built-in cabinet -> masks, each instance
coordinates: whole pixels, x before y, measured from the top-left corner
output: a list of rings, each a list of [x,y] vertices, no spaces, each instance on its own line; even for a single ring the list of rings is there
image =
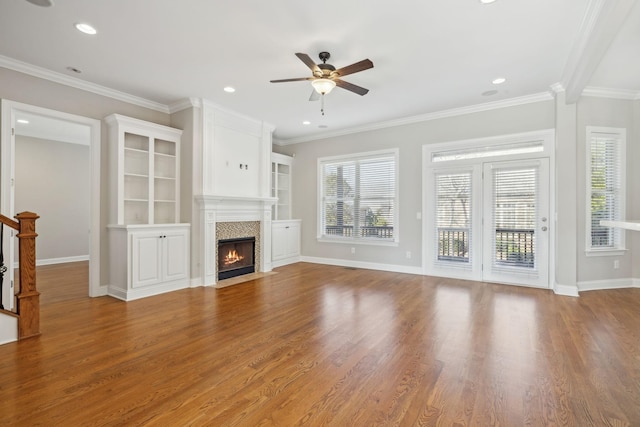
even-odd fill
[[[300,242],[301,220],[281,220],[272,222],[272,266],[276,267],[300,261]]]
[[[187,287],[189,278],[190,240],[190,224],[166,224],[161,226],[129,225],[112,225],[108,226],[110,237],[110,276],[109,294],[113,296],[127,301]]]
[[[110,159],[112,163],[111,186],[111,213],[110,222],[114,224],[152,224],[175,223],[179,221],[179,161],[181,130],[115,114],[104,119],[109,126]]]
[[[187,287],[189,283],[190,224],[179,224],[180,188],[180,146],[181,130],[120,115],[114,114],[105,118],[109,132],[110,168],[110,220],[109,231],[111,275],[108,294],[118,298],[129,300]]]
[[[276,153],[272,153],[271,158],[271,195],[279,200],[273,207],[272,216],[273,220],[286,220],[291,219],[291,188],[292,178],[291,170],[293,161],[292,157]]]
[[[276,267],[296,262],[300,260],[301,220],[291,219],[291,195],[292,175],[293,157],[288,156],[276,153],[272,153],[271,160],[271,196],[277,198],[277,202],[274,204],[272,214],[273,218],[272,225],[272,266]]]

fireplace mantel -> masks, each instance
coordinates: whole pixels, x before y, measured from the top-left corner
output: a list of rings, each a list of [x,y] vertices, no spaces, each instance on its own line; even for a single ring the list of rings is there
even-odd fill
[[[271,221],[272,205],[277,202],[277,198],[271,197],[253,197],[218,195],[201,195],[194,198],[200,207],[200,245],[203,261],[200,266],[200,271],[204,286],[216,285],[218,279],[216,270],[217,250],[216,223],[225,222],[260,221],[260,272],[271,272]]]

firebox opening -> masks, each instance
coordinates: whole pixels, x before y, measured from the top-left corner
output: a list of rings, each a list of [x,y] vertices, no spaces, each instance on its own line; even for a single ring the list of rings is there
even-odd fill
[[[225,279],[255,272],[255,236],[246,238],[226,239],[218,241],[218,280],[223,280]]]

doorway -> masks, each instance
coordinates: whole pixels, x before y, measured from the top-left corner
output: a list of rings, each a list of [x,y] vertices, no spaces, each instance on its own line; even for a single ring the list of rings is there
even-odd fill
[[[553,221],[549,220],[553,209],[551,164],[552,130],[538,134],[529,134],[500,137],[498,141],[483,140],[480,147],[466,141],[424,147],[424,177],[423,206],[424,272],[428,275],[546,288],[550,288],[553,282]]]
[[[1,175],[2,197],[0,201],[2,213],[10,217],[16,215],[16,137],[33,132],[38,122],[28,132],[24,127],[25,123],[18,123],[18,120],[32,120],[39,122],[41,129],[30,136],[36,139],[61,140],[68,138],[77,138],[80,134],[88,146],[88,155],[85,160],[89,163],[88,171],[89,189],[88,211],[89,217],[87,221],[88,231],[89,286],[87,293],[91,296],[101,295],[99,268],[100,186],[100,121],[88,118],[6,100],[2,100],[2,130]],[[15,264],[16,250],[8,238],[3,244],[6,264],[10,269]],[[13,303],[14,287],[4,286],[4,300]],[[33,170],[42,185],[47,185],[47,177],[37,175],[42,171]],[[78,258],[61,256],[57,261],[72,261]],[[10,277],[14,277],[11,273],[6,275]]]

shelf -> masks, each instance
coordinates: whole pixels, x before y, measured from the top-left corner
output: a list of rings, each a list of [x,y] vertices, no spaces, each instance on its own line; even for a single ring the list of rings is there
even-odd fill
[[[148,156],[149,152],[150,151],[142,149],[126,147],[124,149],[125,152],[130,153],[137,153],[146,156]]]
[[[123,200],[126,202],[133,202],[144,203],[148,203],[149,201],[149,199],[133,198],[127,198]]]
[[[171,154],[157,153],[157,152],[153,154],[157,157],[164,157],[174,159],[177,157],[173,154]]]
[[[601,226],[620,228],[633,231],[640,231],[640,220],[616,221],[601,220],[600,223]]]
[[[139,174],[135,173],[131,173],[125,172],[124,175],[125,177],[129,177],[138,178],[148,179],[150,177],[147,175]]]

